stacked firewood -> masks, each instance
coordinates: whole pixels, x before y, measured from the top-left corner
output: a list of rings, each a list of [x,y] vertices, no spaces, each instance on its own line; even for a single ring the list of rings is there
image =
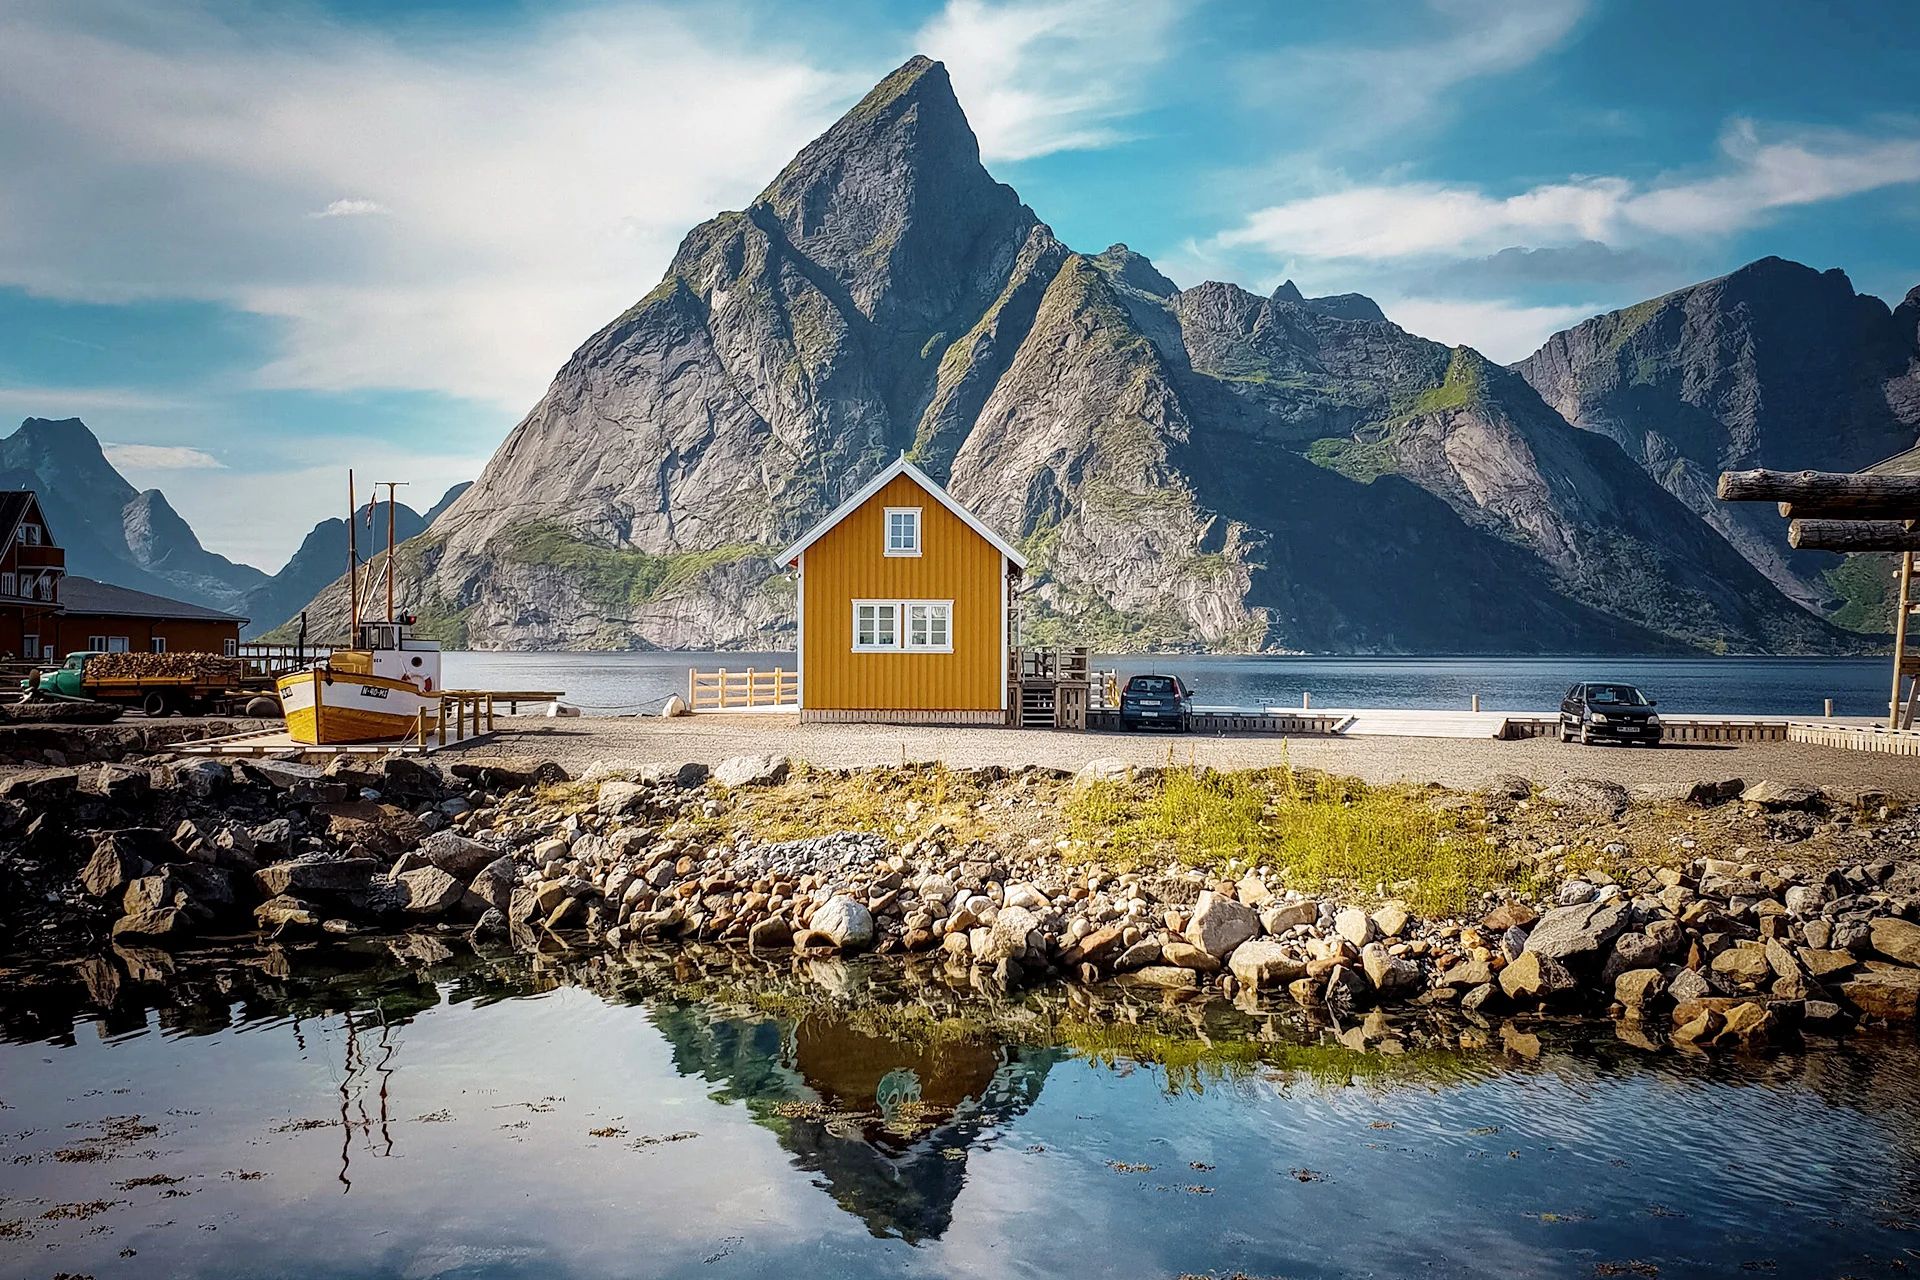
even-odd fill
[[[87,678],[94,681],[161,678],[190,680],[197,684],[222,685],[236,683],[245,673],[242,659],[208,653],[183,651],[160,653],[111,653],[97,655],[89,660],[86,669]]]

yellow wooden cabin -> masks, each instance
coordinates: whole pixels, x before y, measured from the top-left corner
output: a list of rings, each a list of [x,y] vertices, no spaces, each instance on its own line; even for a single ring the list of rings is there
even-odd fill
[[[1026,559],[904,457],[884,470],[784,553],[780,562],[797,570],[799,695],[802,722],[849,721],[1002,725],[1009,723],[1008,686],[1012,580],[1024,571]]]

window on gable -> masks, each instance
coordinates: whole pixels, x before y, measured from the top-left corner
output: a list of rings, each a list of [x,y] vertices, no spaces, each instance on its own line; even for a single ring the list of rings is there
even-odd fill
[[[889,556],[917,556],[921,554],[920,528],[920,508],[887,508],[885,512],[886,541],[885,554]]]
[[[20,540],[24,545],[37,546],[41,544],[42,538],[42,530],[39,525],[32,523],[23,523],[20,527]]]

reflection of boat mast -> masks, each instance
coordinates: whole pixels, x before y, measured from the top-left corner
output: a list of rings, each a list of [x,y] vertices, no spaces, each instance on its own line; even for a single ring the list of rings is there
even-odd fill
[[[340,1117],[338,1123],[342,1132],[341,1165],[337,1178],[343,1185],[343,1195],[351,1191],[350,1167],[353,1138],[356,1130],[370,1137],[377,1122],[382,1146],[377,1151],[368,1140],[367,1153],[377,1158],[391,1157],[394,1144],[391,1128],[389,1082],[393,1071],[388,1064],[399,1048],[390,1039],[390,1028],[381,1005],[376,1002],[374,1010],[380,1019],[379,1059],[370,1066],[366,1062],[353,1012],[349,1009],[344,1016],[347,1038],[343,1061],[343,1073],[338,1088],[340,1099]],[[354,1087],[368,1069],[379,1076],[377,1092],[378,1120],[369,1115],[365,1103],[365,1089]]]

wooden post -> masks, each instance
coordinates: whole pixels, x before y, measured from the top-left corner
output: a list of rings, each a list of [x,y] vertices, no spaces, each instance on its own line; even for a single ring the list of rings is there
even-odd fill
[[[486,696],[486,728],[491,733],[495,728],[495,711],[493,695],[489,692]]]
[[[1833,700],[1827,697],[1824,702],[1823,718],[1831,719],[1833,715]]]
[[[727,705],[727,673],[725,668],[719,668],[718,673],[718,708],[725,711]]]
[[[687,706],[690,711],[695,708],[695,693],[696,673],[694,669],[689,667],[689,676]]]
[[[1471,710],[1475,713],[1480,712],[1480,696],[1476,694],[1471,696]]]
[[[436,718],[436,731],[439,745],[444,746],[447,741],[446,733],[447,729],[446,722],[446,699],[444,694],[439,702]]]
[[[755,672],[754,668],[748,668],[747,673],[746,687],[747,693],[746,702],[747,708],[752,708],[755,704],[755,693],[754,684]]]
[[[1904,552],[1900,563],[1898,609],[1896,620],[1894,670],[1889,710],[1888,729],[1899,728],[1901,694],[1900,683],[1905,660],[1913,560],[1913,552]]]

